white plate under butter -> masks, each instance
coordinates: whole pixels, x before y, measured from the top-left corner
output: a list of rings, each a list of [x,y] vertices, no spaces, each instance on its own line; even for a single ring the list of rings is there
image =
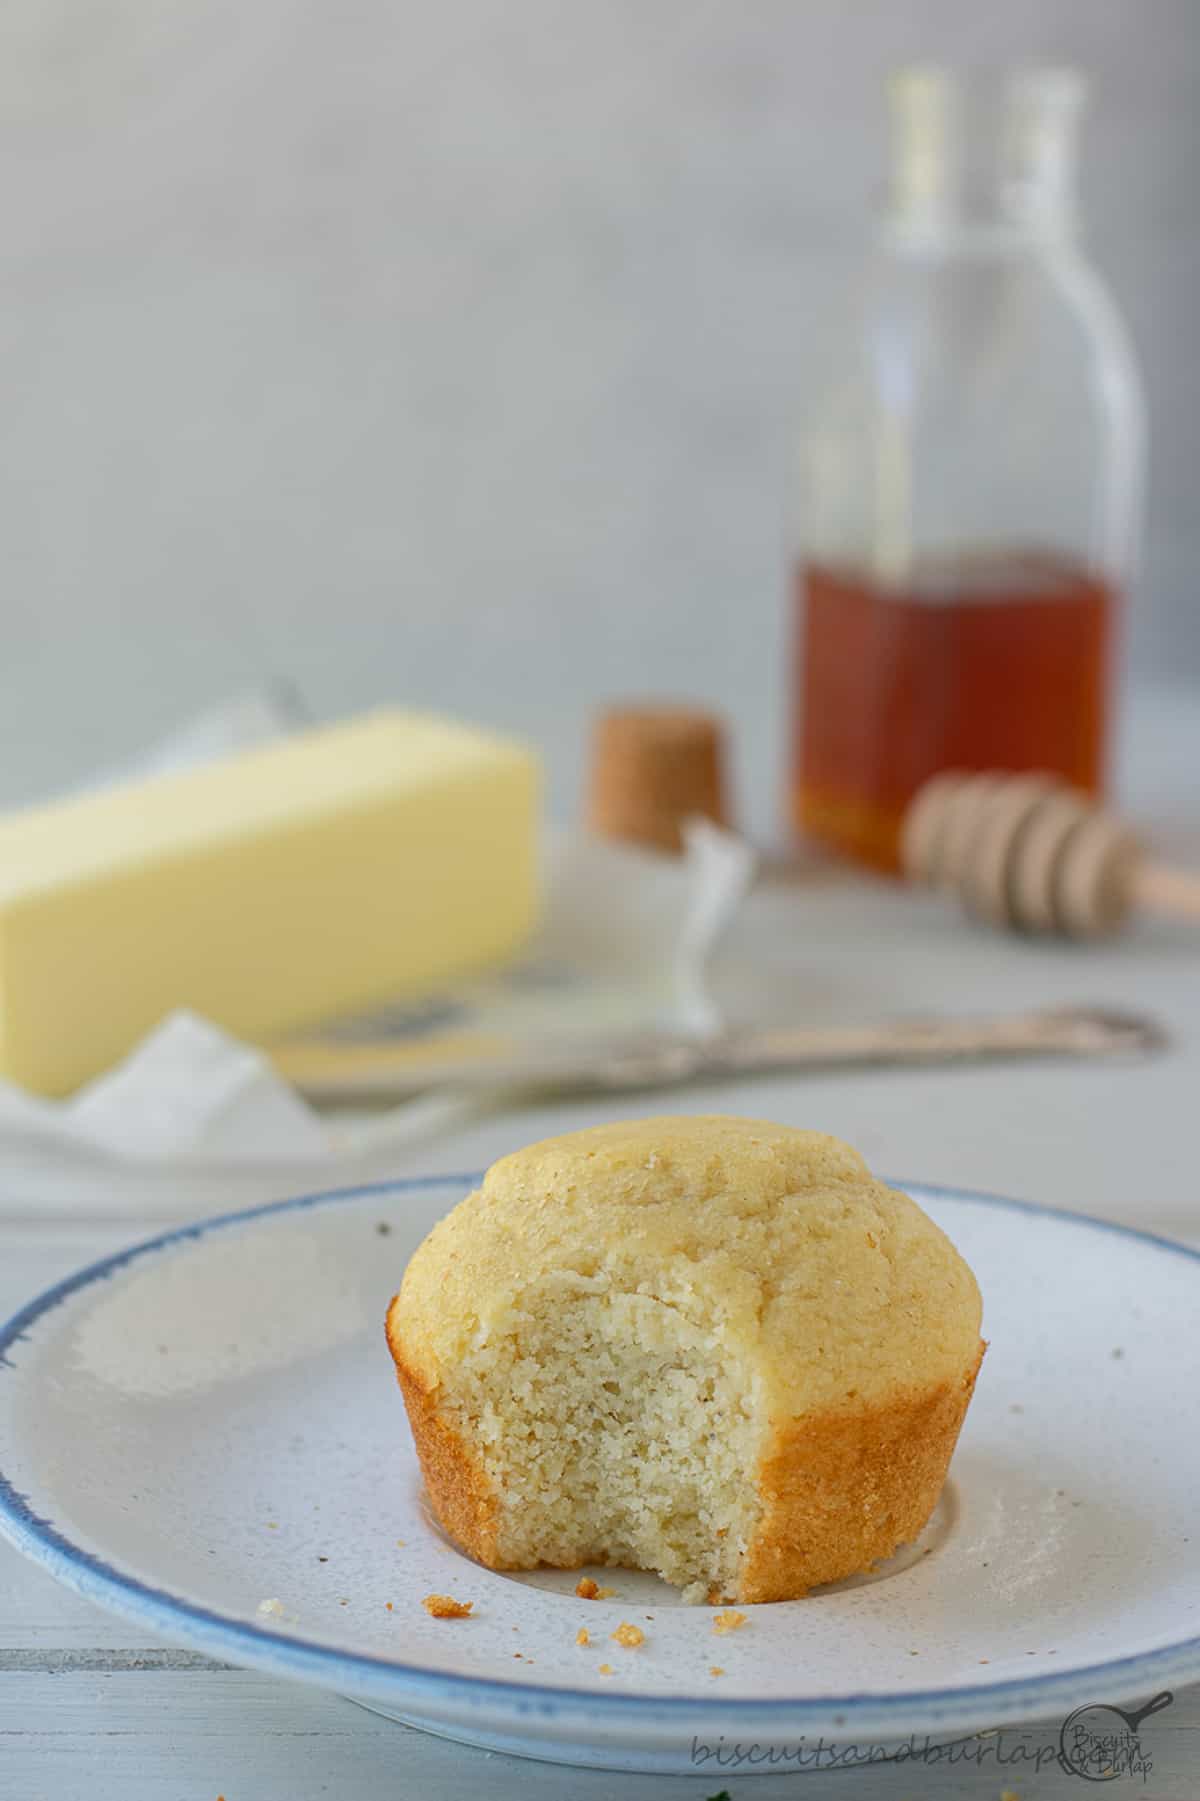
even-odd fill
[[[381,1326],[408,1253],[470,1182],[443,1178],[300,1200],[165,1236],[83,1272],[33,1303],[0,1333],[0,1530],[70,1586],[164,1636],[226,1660],[317,1683],[441,1734],[526,1755],[631,1769],[693,1770],[717,1742],[793,1747],[803,1738],[889,1744],[916,1732],[947,1738],[1010,1721],[1061,1718],[1082,1704],[1135,1703],[1200,1675],[1200,1383],[1196,1383],[1200,1256],[1146,1236],[993,1198],[910,1187],[973,1264],[983,1290],[989,1351],[945,1493],[927,1533],[883,1571],[791,1603],[746,1608],[743,1628],[719,1637],[709,1608],[686,1607],[652,1578],[600,1572],[617,1597],[588,1603],[574,1596],[575,1574],[495,1575],[450,1545],[429,1517]],[[474,1602],[470,1619],[435,1621],[420,1606],[431,1590]],[[627,1650],[608,1636],[622,1620],[641,1626],[645,1644]]]

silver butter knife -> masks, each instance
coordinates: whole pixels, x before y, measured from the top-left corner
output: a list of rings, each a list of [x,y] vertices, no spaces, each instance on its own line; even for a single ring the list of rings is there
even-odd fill
[[[555,1041],[498,1040],[431,1051],[429,1044],[312,1039],[276,1048],[274,1056],[279,1069],[307,1098],[324,1102],[366,1098],[397,1100],[437,1087],[568,1093],[660,1088],[750,1074],[1051,1058],[1088,1058],[1144,1054],[1165,1048],[1168,1036],[1151,1018],[1102,1008],[1074,1007],[977,1018],[905,1018],[858,1026],[738,1028],[707,1037],[660,1033],[586,1040],[570,1037]]]

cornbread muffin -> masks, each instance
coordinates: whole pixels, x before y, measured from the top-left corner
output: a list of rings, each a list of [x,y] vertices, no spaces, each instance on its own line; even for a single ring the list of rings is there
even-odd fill
[[[983,1355],[979,1288],[949,1240],[908,1197],[875,1180],[856,1151],[826,1135],[733,1117],[674,1117],[607,1125],[549,1140],[502,1159],[418,1247],[388,1312],[387,1335],[435,1515],[463,1549],[494,1570],[610,1563],[655,1571],[694,1600],[773,1601],[866,1569],[920,1532],[938,1497]]]

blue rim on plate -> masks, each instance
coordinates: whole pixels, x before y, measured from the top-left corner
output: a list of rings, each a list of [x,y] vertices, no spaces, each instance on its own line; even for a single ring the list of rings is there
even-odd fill
[[[63,1536],[50,1520],[40,1517],[0,1467],[0,1534],[66,1586],[167,1638],[181,1639],[210,1653],[340,1692],[366,1696],[410,1695],[414,1703],[437,1698],[480,1707],[499,1701],[507,1714],[550,1716],[575,1707],[648,1725],[655,1720],[682,1722],[699,1708],[708,1722],[727,1715],[796,1728],[834,1717],[848,1728],[864,1715],[902,1729],[915,1711],[946,1726],[965,1721],[1044,1718],[1083,1692],[1126,1692],[1143,1684],[1200,1679],[1200,1635],[1149,1651],[1035,1678],[895,1694],[863,1692],[808,1698],[718,1698],[710,1692],[686,1696],[605,1695],[564,1685],[528,1685],[495,1678],[434,1671],[392,1659],[330,1649],[229,1617],[139,1581]],[[79,1291],[106,1279],[145,1255],[267,1216],[362,1198],[441,1188],[471,1189],[482,1179],[479,1172],[396,1179],[323,1191],[239,1210],[161,1233],[86,1266],[44,1291],[0,1326],[0,1379],[16,1368],[9,1354],[41,1319]],[[1200,1250],[1150,1232],[1071,1211],[973,1190],[893,1180],[906,1193],[1066,1220],[1077,1226],[1144,1243],[1200,1264]]]

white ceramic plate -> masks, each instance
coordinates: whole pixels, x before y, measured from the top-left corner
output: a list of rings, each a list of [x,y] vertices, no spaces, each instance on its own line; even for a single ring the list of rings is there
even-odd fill
[[[785,1747],[816,1739],[890,1744],[911,1734],[953,1735],[1135,1698],[1200,1676],[1200,1384],[1196,1383],[1200,1257],[1158,1239],[1008,1201],[906,1185],[958,1244],[980,1277],[990,1349],[944,1496],[924,1538],[876,1574],[791,1603],[748,1608],[741,1630],[717,1636],[710,1609],[685,1607],[659,1582],[632,1574],[596,1572],[618,1596],[588,1603],[574,1596],[575,1574],[491,1574],[457,1552],[430,1519],[382,1332],[383,1313],[411,1249],[472,1180],[442,1178],[308,1198],[172,1233],[82,1272],[31,1304],[0,1333],[0,1526],[16,1545],[72,1587],[162,1635],[231,1661],[314,1682],[439,1733],[529,1755],[634,1769],[693,1770],[717,1741]],[[434,1621],[420,1605],[431,1590],[475,1603],[468,1620]],[[609,1640],[621,1620],[641,1625],[646,1643],[631,1651]]]

